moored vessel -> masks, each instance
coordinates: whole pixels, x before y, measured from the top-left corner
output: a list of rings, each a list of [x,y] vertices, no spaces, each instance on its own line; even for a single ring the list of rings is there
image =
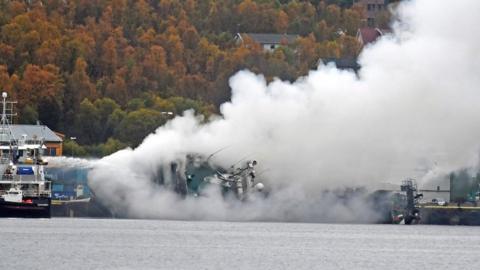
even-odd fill
[[[448,191],[449,199],[439,197],[435,197],[430,201],[425,199],[423,193],[417,193],[417,187],[413,180],[404,181],[400,190],[406,194],[394,193],[392,197],[395,202],[391,208],[392,218],[392,223],[418,224],[449,225],[471,225],[480,226],[480,172],[475,176],[471,175],[464,170],[458,172],[454,172],[450,174],[450,186]],[[425,192],[431,192],[438,196],[442,192],[446,191],[441,191],[439,185],[437,191],[427,190],[422,190]]]
[[[2,92],[2,111],[0,131],[0,217],[50,218],[51,196],[51,182],[45,180],[44,166],[48,164],[42,158],[44,147],[42,138],[29,138],[25,135],[20,138],[14,138],[10,127],[11,119],[14,115],[13,110],[13,106],[15,102],[6,102],[7,93]]]

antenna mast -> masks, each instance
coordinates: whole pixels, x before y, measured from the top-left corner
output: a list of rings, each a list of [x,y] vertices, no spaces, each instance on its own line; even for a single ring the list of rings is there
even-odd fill
[[[8,101],[6,100],[8,96],[6,92],[2,92],[2,113],[0,123],[0,144],[13,146],[12,145],[12,144],[16,145],[16,140],[14,137],[10,128],[10,124],[11,124],[14,116],[17,114],[13,112],[13,107],[16,102]]]

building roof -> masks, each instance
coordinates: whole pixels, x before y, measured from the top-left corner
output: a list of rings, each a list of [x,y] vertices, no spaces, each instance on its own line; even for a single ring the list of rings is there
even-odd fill
[[[357,37],[362,44],[365,45],[369,43],[375,42],[379,37],[383,35],[391,32],[391,31],[387,29],[383,29],[368,27],[363,27],[365,28],[360,28],[357,33]]]
[[[26,141],[33,140],[35,139],[38,140],[44,139],[45,142],[56,142],[60,143],[64,140],[54,133],[51,129],[44,125],[10,125],[10,128],[15,139],[20,139],[23,135],[27,135]]]
[[[324,58],[320,60],[325,64],[332,63],[334,63],[337,68],[340,69],[350,69],[356,71],[357,71],[360,69],[360,65],[358,63],[356,59],[350,58]]]
[[[245,35],[250,37],[254,41],[260,44],[280,44],[284,42],[288,44],[290,44],[294,42],[298,37],[298,35],[281,34],[265,33],[241,33],[237,35],[239,36],[242,40]]]

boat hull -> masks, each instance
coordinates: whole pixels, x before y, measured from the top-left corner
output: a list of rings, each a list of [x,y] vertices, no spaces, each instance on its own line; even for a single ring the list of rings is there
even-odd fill
[[[24,203],[14,202],[0,201],[0,217],[7,217],[30,218],[51,218],[51,200],[48,198],[42,198],[40,199],[36,199],[32,200],[32,203]]]
[[[53,199],[51,208],[52,216],[57,217],[89,217],[90,197],[86,199],[60,200]]]
[[[420,207],[420,213],[422,218],[420,222],[424,224],[447,225],[469,225],[480,226],[480,207],[474,206],[427,206],[425,207]]]

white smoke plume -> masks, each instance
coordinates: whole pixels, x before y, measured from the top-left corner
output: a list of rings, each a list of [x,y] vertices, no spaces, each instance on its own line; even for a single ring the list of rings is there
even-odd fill
[[[232,94],[231,101],[220,106],[221,115],[205,124],[188,111],[159,128],[145,139],[139,147],[120,151],[97,162],[89,176],[91,185],[98,195],[106,198],[109,205],[133,217],[253,220],[354,221],[371,221],[375,214],[364,209],[363,198],[354,198],[346,203],[340,203],[322,190],[336,188],[365,186],[374,188],[385,182],[396,183],[407,177],[414,177],[418,180],[436,173],[445,173],[461,167],[476,165],[480,142],[480,36],[474,28],[480,24],[480,1],[472,0],[449,1],[419,0],[402,2],[397,11],[397,21],[393,24],[394,33],[384,37],[375,44],[364,49],[359,60],[362,67],[358,74],[339,70],[332,66],[322,66],[293,83],[277,80],[267,84],[263,76],[246,71],[239,72],[230,79]],[[207,155],[225,147],[229,147],[214,156],[215,162],[228,166],[247,156],[260,162],[257,171],[268,170],[259,178],[273,189],[271,198],[242,205],[215,196],[182,199],[153,185],[150,180],[157,169],[170,161],[192,152]]]
[[[51,156],[53,157],[48,157],[47,156],[46,161],[48,161],[49,167],[69,168],[84,169],[88,169],[92,167],[96,164],[97,160],[98,159],[86,159],[74,157],[58,156]]]

